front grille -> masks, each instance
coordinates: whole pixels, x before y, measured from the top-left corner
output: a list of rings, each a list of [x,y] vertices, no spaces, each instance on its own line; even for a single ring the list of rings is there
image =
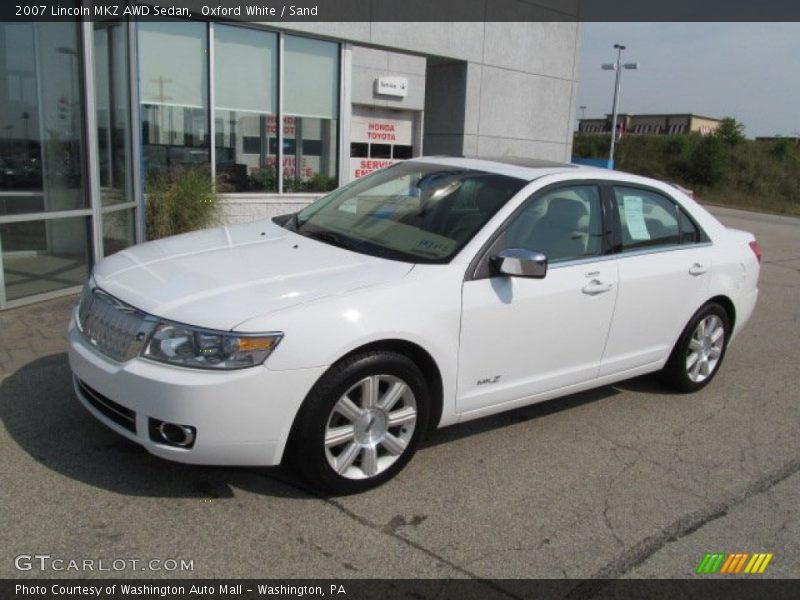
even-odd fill
[[[114,402],[93,389],[76,377],[76,382],[80,391],[89,404],[105,416],[127,430],[135,434],[136,432],[136,412]]]
[[[123,362],[135,357],[141,350],[144,342],[155,322],[142,312],[98,289],[91,289],[87,287],[81,296],[78,312],[78,327],[86,339],[99,351],[117,362]]]

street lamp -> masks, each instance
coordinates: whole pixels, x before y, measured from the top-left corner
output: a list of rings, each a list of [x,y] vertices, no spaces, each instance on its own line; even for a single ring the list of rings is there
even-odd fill
[[[585,119],[586,117],[586,107],[584,106],[577,107],[581,109],[581,120]]]
[[[606,63],[601,65],[603,70],[612,70],[616,71],[614,94],[612,112],[611,135],[611,140],[609,156],[609,162],[613,162],[617,133],[618,103],[621,85],[621,73],[622,69],[627,69],[634,70],[639,68],[639,63],[621,63],[621,52],[626,49],[626,46],[619,44],[615,44],[614,47],[618,52],[617,58],[615,63]]]

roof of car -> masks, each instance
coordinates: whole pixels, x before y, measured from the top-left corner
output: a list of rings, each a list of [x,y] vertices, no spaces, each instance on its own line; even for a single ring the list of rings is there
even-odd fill
[[[499,157],[474,157],[437,155],[418,157],[405,162],[423,162],[431,164],[470,169],[509,176],[525,180],[529,182],[547,175],[574,174],[576,179],[594,179],[620,181],[636,184],[660,187],[669,186],[671,192],[677,191],[688,198],[693,200],[693,192],[678,185],[630,173],[587,165],[554,162],[545,160],[507,156]]]
[[[586,170],[594,170],[590,167],[531,158],[510,156],[491,157],[445,156],[423,156],[411,160],[435,164],[457,166],[496,173],[525,179],[529,181],[545,175]]]

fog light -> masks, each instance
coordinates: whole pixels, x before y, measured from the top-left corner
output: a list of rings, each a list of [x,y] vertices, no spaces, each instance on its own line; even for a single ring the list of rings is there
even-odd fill
[[[158,420],[150,418],[149,421],[149,434],[151,440],[160,444],[188,449],[192,447],[196,438],[196,428],[191,426],[178,424]]]

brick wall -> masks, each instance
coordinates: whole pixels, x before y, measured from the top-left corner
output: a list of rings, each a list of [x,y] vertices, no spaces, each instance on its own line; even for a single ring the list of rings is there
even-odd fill
[[[321,194],[264,195],[249,194],[231,194],[223,196],[222,206],[225,223],[231,225],[250,222],[300,210],[321,196]]]

